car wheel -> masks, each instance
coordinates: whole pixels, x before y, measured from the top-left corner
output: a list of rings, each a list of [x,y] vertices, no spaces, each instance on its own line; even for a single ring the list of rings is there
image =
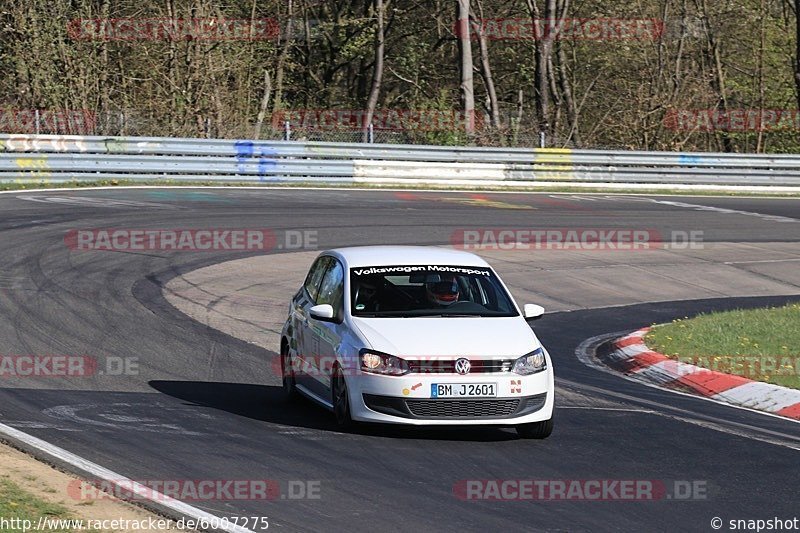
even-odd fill
[[[538,422],[516,425],[516,431],[520,437],[526,439],[545,439],[551,435],[553,428],[553,418],[551,417],[550,419]]]
[[[282,342],[281,355],[281,368],[283,389],[285,400],[292,401],[299,397],[299,393],[296,387],[296,383],[290,354],[288,344]]]
[[[342,368],[337,365],[332,380],[332,400],[336,422],[337,426],[341,429],[348,429],[353,426],[353,422],[351,416],[348,391]]]

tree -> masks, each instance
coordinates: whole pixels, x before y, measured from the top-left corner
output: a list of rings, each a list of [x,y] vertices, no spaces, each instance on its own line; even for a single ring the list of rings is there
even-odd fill
[[[366,129],[372,122],[380,91],[383,76],[384,50],[385,46],[384,23],[384,7],[383,0],[374,0],[374,7],[376,19],[375,43],[373,75],[369,97],[367,103],[366,113],[363,125],[365,129],[364,134],[364,142],[368,134]]]
[[[465,130],[468,135],[474,133],[475,127],[475,106],[474,101],[473,64],[473,60],[470,36],[470,25],[469,21],[470,5],[469,0],[457,0],[457,34],[459,45],[460,73],[461,81],[460,86],[462,101],[462,106],[465,122]]]
[[[491,68],[487,39],[482,23],[483,19],[483,7],[481,1],[477,0],[480,17],[477,21],[474,12],[470,11],[470,16],[471,26],[478,37],[481,66],[481,72],[489,103],[489,111],[491,119],[491,123],[494,128],[499,128],[501,124],[498,98]]]
[[[795,46],[794,69],[794,78],[798,110],[800,107],[800,9],[797,0],[794,0],[791,4],[795,17]]]

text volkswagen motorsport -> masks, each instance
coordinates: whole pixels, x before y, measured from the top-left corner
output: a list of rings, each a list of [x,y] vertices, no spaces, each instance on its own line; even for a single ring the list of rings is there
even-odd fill
[[[525,320],[539,318],[545,310],[538,305],[526,305],[522,312],[492,268],[482,258],[470,253],[443,248],[402,246],[367,246],[324,251],[313,263],[302,287],[293,298],[281,337],[281,368],[285,391],[290,397],[300,393],[334,411],[338,425],[344,427],[355,421],[424,425],[472,424],[514,426],[522,437],[544,438],[551,434],[554,399],[554,380],[551,358]]]

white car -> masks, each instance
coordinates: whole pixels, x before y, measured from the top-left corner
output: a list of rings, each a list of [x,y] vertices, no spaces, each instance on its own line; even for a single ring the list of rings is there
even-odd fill
[[[355,422],[369,422],[423,425],[481,425],[514,426],[523,438],[547,438],[553,429],[554,379],[551,358],[526,321],[541,317],[545,309],[532,303],[520,310],[493,269],[480,256],[446,248],[406,246],[365,246],[330,250],[320,254],[311,267],[302,287],[293,298],[281,337],[281,371],[286,395],[291,398],[299,393],[334,412],[337,423],[343,429]]]

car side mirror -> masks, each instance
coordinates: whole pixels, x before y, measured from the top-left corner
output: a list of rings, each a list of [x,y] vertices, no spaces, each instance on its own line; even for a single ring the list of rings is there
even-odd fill
[[[538,320],[544,315],[545,311],[544,307],[534,304],[525,304],[523,311],[524,318],[527,320]]]
[[[334,321],[334,310],[331,304],[321,304],[313,306],[309,309],[309,313],[312,318],[322,321]]]

